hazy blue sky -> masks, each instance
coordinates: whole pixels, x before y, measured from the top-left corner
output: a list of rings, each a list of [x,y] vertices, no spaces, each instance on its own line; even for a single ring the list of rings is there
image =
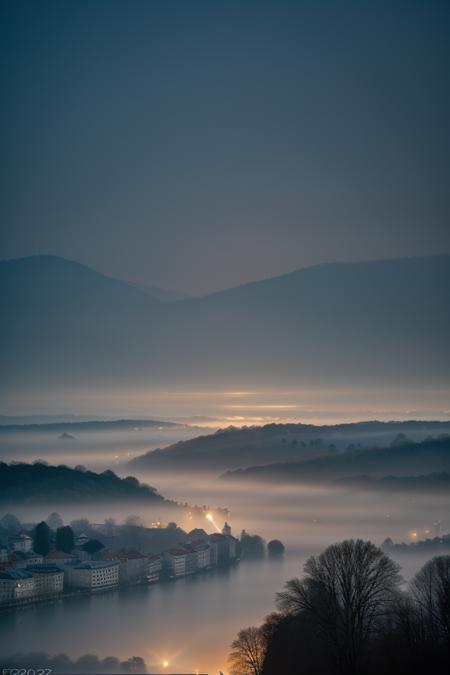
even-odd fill
[[[450,115],[450,2],[443,0],[268,1],[74,0],[2,0],[1,31],[3,71],[2,136],[3,233],[1,258],[39,253],[61,254],[122,278],[198,292],[216,289],[323,261],[389,257],[450,251],[448,183],[450,171],[449,123]]]

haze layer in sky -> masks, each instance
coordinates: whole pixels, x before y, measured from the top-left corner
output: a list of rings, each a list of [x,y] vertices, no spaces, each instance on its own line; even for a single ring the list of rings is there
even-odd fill
[[[449,162],[450,74],[450,3],[437,0],[378,1],[276,0],[179,1],[99,0],[4,1],[2,5],[4,171],[2,258],[48,252],[74,259],[116,277],[194,292],[206,292],[320,262],[440,253],[450,250],[448,188]]]

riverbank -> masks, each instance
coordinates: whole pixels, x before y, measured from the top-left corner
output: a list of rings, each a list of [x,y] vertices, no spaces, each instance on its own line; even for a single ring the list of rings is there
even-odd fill
[[[235,559],[224,565],[216,565],[196,571],[188,575],[180,576],[176,576],[164,574],[158,580],[154,579],[144,579],[126,583],[117,584],[96,589],[66,589],[61,593],[49,595],[34,596],[10,603],[5,603],[0,606],[0,613],[4,613],[37,605],[46,605],[57,604],[75,598],[90,596],[98,596],[113,591],[117,591],[142,586],[149,587],[177,581],[188,578],[214,573],[218,570],[222,570],[237,565],[241,560]]]

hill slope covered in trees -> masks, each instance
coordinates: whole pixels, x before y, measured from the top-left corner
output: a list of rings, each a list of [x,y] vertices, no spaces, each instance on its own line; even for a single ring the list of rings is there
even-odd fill
[[[132,476],[122,479],[112,472],[108,470],[100,474],[83,469],[73,469],[66,466],[49,466],[43,463],[37,462],[33,464],[19,463],[0,463],[0,505],[52,503],[56,504],[88,502],[92,503],[110,501],[153,503],[162,505],[166,502],[162,496],[158,494],[155,488],[142,484]]]

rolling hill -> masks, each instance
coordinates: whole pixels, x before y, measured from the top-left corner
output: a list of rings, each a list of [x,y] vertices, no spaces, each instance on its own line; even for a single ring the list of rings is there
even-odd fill
[[[162,505],[169,504],[154,488],[140,483],[136,478],[130,477],[121,479],[111,471],[106,471],[100,474],[92,471],[73,469],[66,466],[52,466],[39,462],[31,464],[21,463],[7,464],[0,461],[0,506],[29,505],[45,503],[56,504],[118,502]]]
[[[427,439],[418,443],[404,443],[384,448],[366,450],[362,449],[347,451],[336,456],[325,455],[315,459],[293,462],[285,462],[236,470],[227,473],[222,477],[227,480],[248,480],[281,483],[333,482],[343,479],[367,477],[378,479],[395,476],[403,478],[436,473],[450,473],[450,436],[438,439]]]
[[[359,445],[371,448],[388,446],[396,441],[405,442],[403,436],[415,441],[423,440],[431,435],[450,433],[450,422],[413,421],[403,422],[384,422],[375,421],[350,424],[316,426],[301,424],[269,424],[261,427],[233,428],[179,442],[167,447],[151,451],[131,460],[129,466],[133,469],[163,471],[178,470],[207,471],[221,471],[274,463],[313,459],[329,454],[333,455]]]

